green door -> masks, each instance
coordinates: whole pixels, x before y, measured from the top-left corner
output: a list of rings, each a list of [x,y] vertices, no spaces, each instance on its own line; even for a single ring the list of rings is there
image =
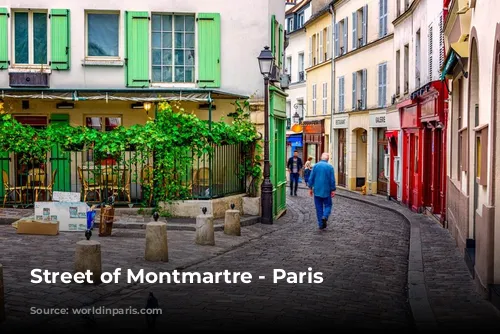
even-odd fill
[[[70,152],[63,151],[60,146],[56,144],[52,146],[51,151],[51,156],[50,160],[51,164],[51,169],[52,173],[57,170],[55,177],[53,188],[54,191],[62,191],[67,192],[71,191],[71,182],[70,175],[71,177],[70,162]],[[69,114],[51,114],[51,123],[55,125],[58,124],[69,124]]]
[[[270,86],[270,113],[269,126],[271,174],[271,179],[273,186],[273,215],[276,219],[283,214],[286,209],[286,95],[284,92],[273,86]]]
[[[3,174],[4,170],[6,173],[8,177],[9,173],[9,164],[10,160],[8,152],[0,152],[0,166],[1,172],[2,172],[0,176],[1,180],[0,185],[0,196],[3,202],[3,199],[5,195]]]

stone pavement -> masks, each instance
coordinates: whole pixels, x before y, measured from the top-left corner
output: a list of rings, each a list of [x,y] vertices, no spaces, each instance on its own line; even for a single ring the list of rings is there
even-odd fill
[[[8,253],[5,264],[9,325],[21,328],[21,324],[28,326],[27,330],[63,328],[74,333],[93,332],[106,328],[116,331],[132,329],[139,331],[146,329],[145,319],[142,315],[106,317],[95,315],[95,326],[88,328],[84,326],[88,321],[77,315],[55,317],[25,316],[28,307],[67,307],[87,305],[126,309],[144,308],[149,291],[158,298],[163,313],[156,322],[157,331],[210,329],[223,330],[248,330],[252,328],[290,330],[361,328],[384,329],[388,331],[411,332],[413,328],[406,294],[408,257],[409,225],[397,214],[340,197],[335,198],[335,212],[326,231],[318,231],[314,216],[312,199],[302,190],[300,196],[289,198],[287,214],[272,226],[254,225],[242,229],[243,238],[248,238],[251,233],[269,232],[239,247],[215,257],[211,247],[196,247],[192,242],[193,232],[169,232],[169,249],[176,254],[168,264],[151,264],[143,262],[143,238],[120,236],[102,239],[104,270],[112,271],[116,267],[157,272],[172,270],[176,264],[188,272],[243,271],[251,272],[254,278],[251,284],[172,284],[102,285],[98,287],[33,285],[29,283],[29,268],[40,267],[55,270],[71,270],[74,241],[79,238],[65,235],[54,238],[56,245],[47,237],[38,237],[37,242],[20,240],[12,232],[6,246],[2,243],[0,250]],[[322,284],[272,283],[272,269],[283,269],[289,272],[308,272],[308,267],[323,273],[324,280]],[[197,256],[207,259],[191,266],[185,258]],[[229,243],[238,242],[238,237],[224,238]],[[218,245],[225,236],[217,234]],[[22,265],[25,269],[14,269],[14,265]],[[53,259],[46,259],[47,251]],[[37,246],[46,252],[36,251]]]

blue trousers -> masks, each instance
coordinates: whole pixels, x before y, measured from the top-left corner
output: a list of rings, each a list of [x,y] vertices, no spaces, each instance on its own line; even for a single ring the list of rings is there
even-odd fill
[[[297,193],[299,178],[299,173],[290,173],[290,194]]]
[[[324,218],[328,219],[331,213],[332,207],[332,199],[330,196],[325,198],[314,196],[314,199],[316,210],[318,226],[322,228],[322,218]]]

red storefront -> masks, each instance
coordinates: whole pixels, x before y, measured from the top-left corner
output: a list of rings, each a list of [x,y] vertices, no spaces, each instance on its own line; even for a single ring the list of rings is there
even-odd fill
[[[412,98],[398,105],[401,113],[401,128],[403,132],[403,141],[402,145],[403,151],[403,195],[402,201],[414,211],[423,212],[425,208],[435,215],[440,215],[441,221],[445,220],[446,204],[446,141],[447,109],[445,101],[448,97],[447,89],[441,81],[436,81],[428,84],[411,94]]]

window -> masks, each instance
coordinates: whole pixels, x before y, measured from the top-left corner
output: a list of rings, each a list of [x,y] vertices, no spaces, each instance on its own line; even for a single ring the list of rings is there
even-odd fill
[[[477,183],[482,186],[487,186],[487,165],[486,160],[487,162],[488,148],[488,126],[487,124],[475,129],[476,131],[476,173]]]
[[[381,109],[382,108],[386,106],[387,96],[387,63],[383,63],[378,65],[378,105]]]
[[[298,81],[301,82],[305,81],[304,64],[304,53],[299,53],[298,56]]]
[[[400,92],[400,65],[401,67],[400,60],[400,50],[397,50],[396,53],[396,95],[399,96]]]
[[[316,115],[316,111],[317,93],[317,86],[318,85],[314,84],[312,86],[312,102],[313,106],[312,111],[312,115],[314,116]]]
[[[379,37],[381,38],[387,35],[388,31],[387,32],[388,20],[388,4],[387,6],[388,1],[386,0],[379,0]]]
[[[328,110],[327,109],[327,98],[328,94],[327,89],[328,91],[328,85],[327,83],[323,83],[323,92],[322,107],[323,115],[326,115]]]
[[[367,70],[363,69],[352,74],[353,78],[352,83],[352,110],[362,110],[366,109],[367,91]]]
[[[291,124],[293,120],[292,121],[291,110],[291,101],[287,101],[286,103],[286,107],[287,123],[287,130],[291,128]]]
[[[108,132],[122,125],[122,120],[121,116],[85,116],[85,124],[87,128],[92,128],[98,131]],[[88,149],[86,156],[86,161],[93,161],[94,159],[93,149]]]
[[[324,31],[322,30],[318,33],[316,38],[317,38],[319,44],[318,49],[318,53],[319,63],[321,63],[325,61],[324,47],[325,43],[324,42]]]
[[[337,57],[343,55],[347,53],[348,41],[348,19],[346,16],[344,19],[335,24],[335,56]]]
[[[345,80],[343,76],[339,78],[339,86],[338,90],[339,94],[339,112],[344,112],[345,110]]]
[[[395,157],[394,160],[394,181],[399,184],[401,181],[401,175],[400,171],[401,161],[400,157]]]
[[[294,22],[293,17],[287,19],[287,26],[288,32],[290,32],[294,31]]]
[[[290,83],[292,80],[292,58],[290,55],[288,58],[287,56],[286,67],[286,75],[287,73],[290,77]]]
[[[87,13],[87,57],[119,57],[119,14],[109,13]]]
[[[409,89],[409,46],[408,44],[404,46],[404,92],[405,94],[408,93]]]
[[[396,10],[397,15],[395,16],[399,17],[401,14],[401,0],[396,0],[397,9]]]
[[[299,29],[303,27],[304,25],[304,14],[303,12],[298,14],[297,15],[297,29]]]
[[[405,2],[405,7],[404,7],[406,11],[409,7],[410,5],[410,0],[404,0]]]
[[[48,41],[47,34],[47,12],[29,11],[15,11],[14,16],[14,64],[47,64],[47,45]]]
[[[352,45],[353,49],[363,46],[367,44],[367,15],[368,5],[366,5],[354,12],[353,11],[352,18],[353,19],[352,26],[352,40],[353,38]]]
[[[421,80],[420,73],[420,65],[421,59],[420,61],[421,55],[421,37],[420,30],[418,30],[416,34],[415,41],[415,86],[416,88],[420,87]]]
[[[194,82],[195,76],[194,70],[195,62],[195,20],[194,15],[188,15],[154,14],[151,21],[152,31],[152,74],[153,82],[186,82],[190,83]]]
[[[429,81],[433,80],[433,25],[429,26],[428,35],[428,73]]]

